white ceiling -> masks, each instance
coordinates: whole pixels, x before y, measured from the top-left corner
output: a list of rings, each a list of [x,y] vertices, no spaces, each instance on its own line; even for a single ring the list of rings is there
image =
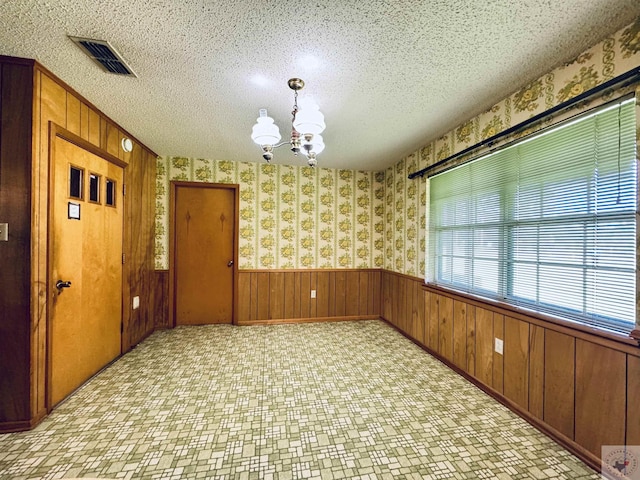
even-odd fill
[[[268,108],[286,139],[294,95],[285,82],[297,75],[307,82],[303,93],[312,94],[326,117],[325,151],[318,156],[320,167],[381,170],[558,65],[569,60],[640,15],[639,0],[412,0],[279,0],[173,0],[5,0],[0,3],[0,54],[35,58],[158,154],[242,161],[261,161],[261,151],[249,137],[260,107]],[[125,58],[139,77],[130,79],[102,72],[66,35],[108,40]],[[305,164],[283,146],[276,151],[274,163]]]

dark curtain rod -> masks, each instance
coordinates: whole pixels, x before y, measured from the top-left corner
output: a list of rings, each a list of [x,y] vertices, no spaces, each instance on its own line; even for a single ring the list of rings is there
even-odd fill
[[[640,66],[631,70],[597,86],[592,89],[587,91],[530,118],[493,136],[420,170],[409,174],[407,178],[412,179],[419,176],[422,177],[428,172],[456,158],[485,146],[491,146],[497,141],[516,131],[520,130],[529,125],[537,122],[553,114],[566,109],[605,90],[626,82],[632,83],[640,78]]]

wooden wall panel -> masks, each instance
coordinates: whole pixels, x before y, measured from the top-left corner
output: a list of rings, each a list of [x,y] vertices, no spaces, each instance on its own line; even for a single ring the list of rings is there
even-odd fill
[[[9,242],[0,242],[0,348],[0,422],[28,422],[31,417],[30,386],[31,345],[30,330],[31,250],[31,212],[29,200],[32,192],[31,161],[33,86],[33,71],[30,66],[0,63],[0,222],[9,223]]]
[[[382,285],[382,273],[379,271],[370,271],[370,291],[371,293],[369,301],[368,315],[381,315],[381,307],[382,301],[381,297]]]
[[[350,316],[357,315],[358,310],[359,306],[359,287],[358,283],[359,279],[359,272],[345,271],[346,293],[346,308],[345,315]]]
[[[238,323],[250,320],[251,298],[251,273],[247,273],[240,271],[238,275],[238,308],[237,319]]]
[[[154,308],[154,265],[155,187],[156,157],[136,143],[134,143],[130,164],[125,169],[125,181],[127,189],[124,199],[125,203],[124,249],[125,261],[123,268],[123,332],[122,347],[124,353],[151,333],[155,329]],[[132,301],[133,296],[139,296],[140,307],[133,310]]]
[[[640,414],[639,410],[640,404],[640,357],[631,355],[627,355],[627,390],[626,433],[626,445],[640,445]]]
[[[87,141],[90,141],[89,136],[89,114],[90,110],[89,106],[85,103],[81,101],[80,110],[80,137]]]
[[[269,313],[268,318],[274,318],[278,319],[285,318],[285,297],[286,299],[285,291],[285,275],[281,272],[274,272],[269,274]]]
[[[467,351],[467,303],[458,300],[454,300],[453,311],[453,363],[464,370],[466,369]]]
[[[476,347],[475,326],[475,313],[476,307],[472,305],[468,305],[467,310],[467,319],[466,342],[466,346],[467,354],[465,370],[471,375],[475,375],[475,365],[476,361],[475,352]]]
[[[439,326],[440,322],[439,311],[439,295],[431,292],[430,296],[428,332],[427,346],[433,351],[438,352],[439,348]]]
[[[626,354],[580,339],[576,339],[575,430],[575,441],[597,456],[601,455],[601,445],[623,445],[625,440],[626,390]]]
[[[170,328],[168,311],[169,307],[168,303],[169,295],[169,272],[166,270],[157,270],[155,273],[154,302],[154,306],[153,310],[154,314],[154,329],[163,329]]]
[[[89,116],[88,125],[88,140],[93,144],[97,146],[101,146],[101,119],[100,114],[96,111],[90,108],[88,118]]]
[[[342,271],[336,271],[335,274],[335,316],[346,316],[346,272]]]
[[[575,338],[552,330],[545,330],[545,368],[544,391],[544,421],[571,439],[574,439],[575,367]]]
[[[257,306],[256,319],[263,320],[269,319],[269,309],[270,303],[269,294],[270,288],[269,286],[270,274],[266,272],[261,272],[256,274],[257,282]]]
[[[476,307],[476,378],[489,387],[493,386],[494,339],[493,318],[493,312],[485,309]]]
[[[361,271],[358,275],[359,299],[359,303],[357,311],[358,313],[363,312],[367,312],[369,308],[369,279],[370,275],[368,271]]]
[[[66,99],[67,103],[66,107],[67,111],[66,120],[66,126],[67,130],[68,130],[76,135],[81,136],[81,104],[80,100],[71,93],[67,93]]]
[[[415,329],[415,319],[413,311],[413,299],[414,301],[413,290],[414,282],[405,278],[401,278],[402,282],[403,282],[405,295],[404,294],[403,314],[403,318],[405,321],[405,332],[413,338],[416,338],[414,333]]]
[[[393,323],[393,313],[392,308],[393,304],[392,299],[392,283],[393,275],[387,272],[383,272],[382,277],[382,295],[381,314],[384,318]]]
[[[425,302],[424,293],[421,287],[421,284],[417,282],[413,282],[413,293],[414,299],[413,303],[414,309],[414,338],[423,345],[426,343],[425,336]]]
[[[525,322],[506,316],[504,322],[504,384],[503,388],[505,396],[512,400],[523,408],[528,410],[529,376],[529,323]]]
[[[494,347],[493,354],[493,387],[497,392],[503,393],[504,375],[504,356],[496,352]],[[504,340],[504,315],[494,313],[493,318],[494,328],[493,326],[494,338],[496,338]]]
[[[544,393],[544,378],[545,364],[544,360],[545,348],[545,329],[539,325],[530,324],[529,347],[529,412],[539,419],[543,419]]]
[[[284,318],[289,319],[296,318],[295,313],[295,275],[285,275],[284,278],[284,311]]]
[[[453,361],[453,299],[449,297],[440,295],[439,298],[439,316],[440,320],[439,329],[439,345],[438,352],[445,358],[450,361]]]

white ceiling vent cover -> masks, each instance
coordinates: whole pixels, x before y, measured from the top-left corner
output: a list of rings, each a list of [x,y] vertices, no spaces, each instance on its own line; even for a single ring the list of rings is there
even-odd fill
[[[136,77],[135,73],[131,69],[117,51],[107,41],[91,39],[86,38],[69,36],[70,39],[77,45],[104,70],[110,73],[121,75]]]

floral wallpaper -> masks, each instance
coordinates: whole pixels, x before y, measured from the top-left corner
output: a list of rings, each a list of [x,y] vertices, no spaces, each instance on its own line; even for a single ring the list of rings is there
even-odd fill
[[[477,143],[584,92],[640,65],[640,17],[635,22],[585,52],[572,61],[544,75],[510,95],[486,111],[467,121],[386,169],[385,174],[385,195],[384,208],[385,232],[384,269],[423,278],[425,270],[425,256],[428,220],[427,216],[428,182],[426,177],[408,180],[408,174],[440,161]],[[640,152],[640,108],[638,116],[638,152]],[[595,101],[580,105],[582,109],[594,106]],[[465,162],[466,158],[459,158],[453,164]],[[640,87],[636,93],[640,97]]]
[[[176,157],[159,157],[157,161],[157,185],[155,265],[157,269],[168,269],[168,243],[169,181],[175,180],[239,184],[239,269],[344,268],[377,268],[383,266],[384,196],[383,173],[328,169],[260,163],[239,163],[227,161]]]

